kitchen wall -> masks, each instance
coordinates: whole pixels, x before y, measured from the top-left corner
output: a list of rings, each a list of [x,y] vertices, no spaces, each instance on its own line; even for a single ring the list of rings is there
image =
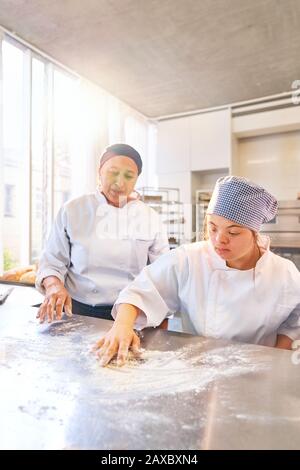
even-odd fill
[[[158,186],[175,187],[180,189],[184,209],[186,241],[194,240],[195,221],[194,194],[198,184],[212,187],[219,174],[227,174],[232,151],[231,146],[231,114],[229,109],[219,111],[158,122],[157,159]]]
[[[195,115],[165,120],[158,122],[157,164],[158,186],[179,187],[182,195],[182,201],[186,204],[185,213],[189,225],[185,228],[192,236],[195,225],[195,209],[187,207],[195,203],[195,189],[206,189],[213,186],[216,179],[220,176],[228,174],[235,174],[247,177],[265,186],[276,195],[278,199],[295,199],[300,191],[300,106],[292,106],[290,100],[285,99],[286,109],[280,108],[280,101],[258,104],[256,113],[253,105],[247,108],[229,107],[218,110],[211,110]]]
[[[236,174],[243,176],[245,175],[251,179],[267,187],[279,200],[290,199],[296,199],[299,192],[300,194],[300,131],[294,131],[282,133],[245,138],[238,139]]]

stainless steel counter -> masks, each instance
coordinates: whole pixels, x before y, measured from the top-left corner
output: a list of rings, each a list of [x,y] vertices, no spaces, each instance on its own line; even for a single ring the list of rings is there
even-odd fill
[[[21,306],[8,301],[0,309],[0,377],[1,389],[0,412],[0,449],[246,449],[300,449],[300,365],[294,365],[291,360],[291,352],[262,347],[231,343],[158,330],[147,330],[142,343],[149,352],[144,361],[134,362],[121,369],[114,368],[102,369],[87,348],[110,327],[111,322],[75,315],[72,320],[39,327],[34,317],[36,309]]]

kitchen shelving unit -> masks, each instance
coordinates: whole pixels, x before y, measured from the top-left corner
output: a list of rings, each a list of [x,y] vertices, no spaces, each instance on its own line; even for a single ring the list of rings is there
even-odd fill
[[[156,211],[161,217],[163,224],[166,224],[170,248],[175,248],[180,245],[184,239],[184,224],[185,222],[183,212],[183,204],[180,200],[180,190],[177,188],[171,188],[161,187],[157,188],[149,187],[143,187],[138,189],[142,200]]]

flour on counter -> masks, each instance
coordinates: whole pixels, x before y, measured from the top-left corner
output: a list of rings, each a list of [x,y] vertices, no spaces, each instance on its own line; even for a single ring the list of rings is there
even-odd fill
[[[258,348],[248,345],[235,345],[207,350],[206,343],[200,342],[172,351],[143,350],[139,360],[132,357],[122,368],[112,364],[105,368],[101,367],[95,355],[90,352],[90,348],[99,337],[99,332],[95,333],[94,328],[81,320],[74,317],[70,320],[39,326],[33,321],[29,323],[19,331],[15,330],[11,337],[2,338],[2,362],[0,359],[0,372],[5,373],[7,380],[11,374],[16,376],[16,383],[27,390],[26,379],[30,377],[28,385],[28,395],[35,394],[39,397],[45,391],[52,396],[59,395],[69,400],[76,399],[79,388],[81,396],[86,391],[88,400],[102,400],[111,402],[123,400],[139,400],[153,396],[171,395],[189,392],[199,393],[217,380],[255,372],[269,365],[265,355],[262,363]],[[29,409],[21,403],[23,411]]]
[[[249,350],[240,345],[224,347],[209,351],[202,351],[197,344],[174,351],[163,351],[143,350],[140,359],[135,359],[132,355],[124,366],[118,368],[115,363],[103,368],[96,362],[91,366],[93,381],[101,390],[101,399],[105,396],[119,398],[139,398],[188,392],[199,392],[216,380],[227,377],[233,377],[259,370],[263,365],[256,362],[252,349]]]
[[[256,379],[259,372],[270,368],[271,358],[267,353],[261,354],[261,347],[237,344],[224,347],[213,348],[211,340],[202,338],[173,351],[144,350],[138,360],[131,356],[126,365],[120,368],[113,364],[105,368],[101,367],[95,353],[90,352],[91,347],[105,333],[95,329],[94,325],[75,315],[69,320],[40,325],[33,319],[0,331],[0,387],[1,393],[0,408],[1,424],[6,434],[1,436],[0,448],[17,448],[16,443],[22,443],[23,448],[92,448],[117,449],[138,446],[142,435],[143,449],[164,448],[198,448],[199,442],[195,436],[201,436],[206,426],[208,410],[203,405],[214,386],[219,386],[218,404],[226,403],[226,386],[233,388],[239,379],[251,373]],[[174,441],[174,432],[179,421],[185,435]],[[245,420],[241,410],[232,410],[240,421]],[[163,348],[172,347],[170,337],[166,336]],[[195,411],[194,403],[200,407]]]

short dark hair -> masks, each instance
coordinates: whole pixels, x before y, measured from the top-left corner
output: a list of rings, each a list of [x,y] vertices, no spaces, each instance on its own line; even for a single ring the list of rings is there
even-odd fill
[[[111,158],[118,155],[123,156],[127,156],[127,157],[132,159],[136,164],[138,169],[139,176],[142,170],[142,160],[140,155],[138,151],[131,146],[126,144],[120,143],[117,144],[114,144],[108,147],[107,147],[100,160],[100,169],[103,165],[103,164]]]

